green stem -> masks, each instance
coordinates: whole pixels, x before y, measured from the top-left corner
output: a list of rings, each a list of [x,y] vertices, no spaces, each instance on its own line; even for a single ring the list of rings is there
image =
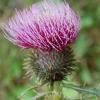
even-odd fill
[[[45,96],[52,93],[52,92],[49,91],[49,92],[40,93],[37,95],[31,98],[33,99],[30,100],[36,100],[40,99]]]

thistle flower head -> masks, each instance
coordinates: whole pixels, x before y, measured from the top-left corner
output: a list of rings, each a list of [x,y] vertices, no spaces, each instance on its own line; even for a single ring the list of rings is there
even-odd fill
[[[68,3],[64,2],[55,4],[52,2],[48,1],[44,1],[33,5],[29,8],[24,9],[26,10],[16,12],[16,15],[3,25],[3,28],[6,32],[5,37],[6,35],[6,38],[16,45],[17,45],[23,48],[31,48],[38,49],[44,51],[53,51],[51,50],[61,51],[69,44],[73,42],[76,38],[77,37],[77,33],[79,30],[79,26],[80,20],[78,15],[69,7]]]
[[[71,48],[69,46],[70,43],[73,43],[77,36],[80,26],[80,19],[78,15],[70,8],[67,2],[54,3],[49,0],[45,0],[45,1],[32,5],[30,8],[26,8],[25,10],[17,12],[15,16],[7,22],[3,24],[3,28],[5,31],[5,37],[13,43],[23,48],[32,48],[32,51],[36,51],[35,52],[30,54],[27,61],[25,62],[25,66],[24,68],[26,69],[27,73],[30,77],[33,77],[33,73],[35,73],[38,78],[44,83],[49,83],[52,85],[57,81],[62,81],[65,77],[66,75],[70,73],[74,70],[73,66],[75,65],[74,58]]]

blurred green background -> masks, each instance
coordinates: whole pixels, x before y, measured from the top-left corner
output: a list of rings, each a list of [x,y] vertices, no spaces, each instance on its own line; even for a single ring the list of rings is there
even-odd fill
[[[78,84],[82,86],[95,87],[100,88],[100,0],[66,0],[73,8],[76,11],[80,14],[81,18],[81,29],[77,40],[73,47],[76,58],[78,62],[78,66],[77,64],[78,69],[77,72],[70,76],[69,76],[68,80],[73,83]],[[33,83],[26,79],[28,78],[23,78],[24,76],[24,72],[22,66],[23,60],[25,56],[25,51],[15,46],[3,37],[3,33],[0,29],[0,100],[20,100],[16,98]],[[15,8],[20,9],[21,9],[37,1],[38,0],[0,0],[0,23],[4,22],[6,20],[14,14],[15,10]],[[79,98],[79,100],[80,100],[84,100],[80,98],[84,97],[84,94],[80,94],[72,90],[68,89],[64,89],[64,95],[71,99],[67,99],[70,100],[78,100],[74,98]],[[23,97],[23,100],[29,100],[30,97],[35,94],[33,92],[29,92],[28,94]],[[95,96],[90,99],[89,98],[85,100],[99,100]],[[58,0],[54,0],[56,1]]]

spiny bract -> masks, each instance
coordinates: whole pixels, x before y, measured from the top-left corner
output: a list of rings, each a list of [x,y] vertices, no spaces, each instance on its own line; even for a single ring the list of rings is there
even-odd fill
[[[75,70],[75,66],[76,64],[73,53],[70,47],[69,46],[66,48],[61,52],[60,53],[56,51],[51,52],[47,52],[39,51],[38,52],[34,51],[30,53],[29,52],[28,58],[25,59],[24,67],[27,73],[26,72],[26,76],[29,76],[27,77],[32,78],[34,76],[34,72],[38,78],[44,83],[49,83],[51,86],[52,84],[53,86],[54,82],[61,81],[65,79],[66,79],[66,75],[70,74],[71,72]]]

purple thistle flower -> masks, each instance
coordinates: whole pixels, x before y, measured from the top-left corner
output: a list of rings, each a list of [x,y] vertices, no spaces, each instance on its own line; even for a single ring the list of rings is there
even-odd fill
[[[15,17],[14,17],[7,22],[8,23],[3,24],[3,28],[6,32],[5,37],[6,35],[6,38],[16,45],[17,45],[23,48],[32,48],[44,51],[53,51],[51,50],[62,51],[67,46],[75,40],[77,36],[77,34],[80,28],[80,19],[78,15],[69,7],[68,3],[64,2],[55,4],[52,2],[48,1],[44,1],[42,2],[32,5],[33,6],[22,11],[17,12]]]

